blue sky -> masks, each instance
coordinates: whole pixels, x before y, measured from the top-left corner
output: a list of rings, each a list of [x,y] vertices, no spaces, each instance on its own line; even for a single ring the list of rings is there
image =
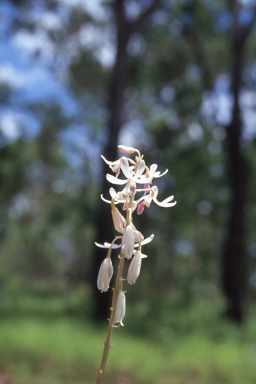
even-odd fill
[[[4,104],[0,105],[0,131],[5,142],[11,142],[21,136],[30,141],[39,134],[43,124],[42,117],[36,113],[36,106],[41,105],[51,108],[55,105],[60,107],[63,114],[72,122],[63,133],[60,138],[63,145],[63,149],[69,162],[72,167],[77,167],[81,165],[84,154],[90,157],[100,156],[99,144],[94,144],[92,132],[92,128],[89,123],[93,113],[104,118],[104,111],[98,111],[95,101],[87,99],[88,113],[83,105],[69,87],[68,74],[68,67],[72,58],[72,52],[62,55],[47,34],[48,30],[64,28],[65,21],[69,14],[69,7],[87,3],[76,1],[69,1],[68,7],[64,1],[60,2],[59,14],[50,12],[42,6],[43,2],[35,2],[32,8],[25,12],[19,12],[11,2],[3,0],[0,4],[0,87],[3,91],[7,87],[9,95]],[[23,20],[36,22],[36,28],[32,31],[26,30],[21,26],[17,31],[13,31],[13,22]],[[98,11],[99,2],[93,7],[91,12],[98,10],[96,14],[98,18],[104,16]],[[102,139],[98,141],[102,146]]]
[[[31,8],[21,14],[11,2],[3,0],[0,5],[0,85],[11,89],[11,94],[7,104],[0,107],[0,130],[8,142],[14,140],[21,134],[32,138],[40,132],[42,122],[33,110],[34,105],[42,104],[46,106],[59,105],[65,116],[74,121],[64,136],[64,140],[73,140],[72,135],[76,129],[75,137],[84,135],[80,142],[89,142],[92,136],[90,122],[92,118],[91,108],[93,101],[89,101],[88,108],[86,112],[86,104],[80,102],[69,88],[69,79],[68,66],[76,54],[77,46],[70,40],[68,47],[68,54],[61,54],[47,32],[65,28],[65,23],[69,17],[71,7],[82,7],[91,16],[92,20],[82,27],[77,36],[80,48],[95,56],[101,64],[107,67],[111,67],[115,56],[114,41],[114,33],[110,24],[111,16],[102,6],[104,0],[95,1],[73,0],[59,0],[58,12],[48,11],[43,2],[35,2]],[[209,119],[214,114],[218,124],[227,124],[230,119],[233,99],[229,96],[229,78],[223,74],[218,80],[212,93],[205,94],[202,110]],[[255,91],[242,91],[241,98],[245,128],[245,138],[255,137],[255,128],[253,122],[256,118],[256,100]],[[18,20],[23,20],[35,22],[37,27],[31,32],[21,27],[13,34],[11,25]],[[141,127],[141,123],[131,121],[121,130],[121,140],[131,140],[126,130],[130,131],[133,124]],[[99,29],[93,21],[105,23],[109,20],[109,27],[105,30]],[[102,116],[102,124],[104,124],[105,112],[101,109],[92,112]],[[139,10],[134,6],[129,9],[131,19]],[[90,145],[83,150],[95,153]],[[247,21],[249,16],[247,11],[243,16]]]

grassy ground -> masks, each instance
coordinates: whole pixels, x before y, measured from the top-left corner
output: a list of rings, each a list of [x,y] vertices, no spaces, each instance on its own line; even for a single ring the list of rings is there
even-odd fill
[[[160,327],[152,322],[145,334],[140,331],[136,332],[134,322],[139,320],[128,316],[124,327],[116,329],[114,333],[114,342],[119,340],[119,344],[111,349],[103,384],[206,384],[254,384],[256,380],[256,321],[250,321],[246,327],[239,329],[229,324],[223,322],[209,321],[204,324],[198,324],[191,328],[191,321],[194,321],[190,313],[177,314],[177,318],[183,319],[184,328],[176,330],[171,324],[161,323]],[[27,314],[12,315],[0,317],[0,384],[85,384],[94,383],[102,354],[103,344],[100,338],[106,334],[107,323],[100,328],[88,320],[76,319],[63,314],[59,316],[38,316]],[[138,322],[138,330],[142,329],[142,325]],[[185,333],[186,323],[189,331]]]

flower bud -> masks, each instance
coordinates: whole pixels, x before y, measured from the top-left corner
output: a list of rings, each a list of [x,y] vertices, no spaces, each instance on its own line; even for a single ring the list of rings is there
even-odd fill
[[[137,152],[140,157],[140,153],[139,150],[132,147],[130,147],[122,145],[118,145],[118,149],[123,153],[127,154]]]
[[[111,210],[111,212],[115,229],[119,232],[122,233],[124,233],[124,227],[126,223],[126,221],[124,217],[122,216],[117,207],[113,206]]]
[[[105,292],[108,290],[110,281],[112,277],[113,273],[113,267],[111,259],[108,257],[104,259],[100,267],[100,268],[97,280],[97,286],[100,291],[101,289],[101,292]]]
[[[118,297],[116,310],[114,322],[115,323],[119,322],[122,327],[124,325],[123,322],[122,322],[125,316],[126,306],[126,300],[124,292],[120,292]]]
[[[141,268],[142,256],[141,252],[139,251],[137,251],[132,259],[128,269],[127,280],[127,281],[130,285],[135,284],[136,281],[140,273]]]
[[[122,242],[122,247],[126,258],[129,259],[132,257],[134,246],[135,241],[133,227],[132,229],[132,225],[128,225],[125,230]]]
[[[139,215],[142,214],[146,205],[146,203],[144,199],[138,206],[137,210],[137,214]]]

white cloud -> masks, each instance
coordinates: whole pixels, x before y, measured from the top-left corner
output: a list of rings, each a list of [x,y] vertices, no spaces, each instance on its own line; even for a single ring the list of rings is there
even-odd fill
[[[10,142],[16,139],[20,136],[20,128],[16,116],[12,114],[7,114],[0,117],[0,130],[3,135],[8,142]]]
[[[81,0],[59,0],[59,3],[61,3],[70,8],[80,8],[84,10],[91,16],[96,20],[100,21],[104,21],[110,16],[110,12],[107,7],[104,7],[105,0],[87,0],[89,1]]]
[[[26,51],[32,54],[37,53],[35,52],[40,52],[42,58],[51,59],[54,57],[55,48],[53,44],[47,35],[45,31],[41,30],[36,31],[32,33],[22,29],[13,36],[12,42],[16,47]]]

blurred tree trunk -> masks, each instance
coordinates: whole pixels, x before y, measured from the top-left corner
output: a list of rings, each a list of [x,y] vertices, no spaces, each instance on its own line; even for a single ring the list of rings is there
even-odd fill
[[[230,177],[231,198],[230,213],[227,229],[227,234],[223,246],[221,264],[221,283],[223,292],[227,300],[227,308],[226,315],[237,323],[241,323],[243,319],[243,312],[248,278],[247,273],[247,260],[244,243],[245,231],[245,208],[247,197],[249,170],[246,158],[241,147],[241,142],[243,130],[243,123],[241,117],[241,111],[240,100],[241,94],[244,53],[245,46],[256,20],[256,5],[253,10],[250,21],[246,24],[241,22],[240,16],[243,8],[242,4],[236,0],[228,0],[233,21],[231,39],[230,45],[232,50],[231,62],[232,66],[230,71],[231,75],[231,85],[230,94],[233,98],[233,106],[231,120],[225,128],[227,135],[227,151],[228,173]],[[184,25],[183,34],[192,46],[195,59],[199,67],[203,69],[203,84],[205,89],[213,89],[214,82],[211,75],[211,72],[204,49],[200,41],[197,30],[189,25]]]
[[[128,64],[127,46],[131,36],[137,28],[141,25],[145,18],[153,12],[159,4],[160,0],[154,0],[148,8],[143,12],[132,22],[128,21],[125,8],[125,0],[115,0],[114,7],[116,17],[117,45],[116,57],[110,80],[109,89],[109,100],[108,104],[109,110],[109,120],[104,155],[108,160],[112,161],[117,159],[118,155],[117,151],[118,139],[120,128],[123,122],[122,116],[122,112],[124,101],[124,94],[127,82]],[[102,261],[106,256],[98,247],[95,252],[92,273],[92,279],[94,302],[94,318],[100,320],[105,320],[109,313],[110,302],[112,294],[111,290],[103,294],[97,290],[96,284],[98,272]],[[99,206],[100,215],[97,224],[97,242],[102,243],[106,241],[111,242],[114,237],[114,233],[110,207],[105,203],[101,202]],[[110,171],[108,167],[104,162],[103,169],[103,178],[101,191],[107,199],[109,196],[109,190],[110,186],[105,177],[105,174]]]
[[[222,256],[222,285],[223,291],[228,301],[227,316],[236,322],[241,323],[243,319],[243,312],[248,278],[247,273],[247,260],[244,243],[245,231],[245,208],[247,197],[249,171],[246,158],[241,147],[241,142],[243,123],[241,119],[241,108],[240,104],[244,51],[245,45],[255,21],[255,11],[251,22],[247,25],[241,25],[239,21],[239,5],[237,1],[230,1],[233,17],[232,46],[233,66],[231,78],[232,83],[231,88],[234,103],[233,104],[232,117],[230,122],[226,128],[227,138],[227,150],[231,192],[232,200],[231,198],[230,214],[227,235],[224,244]]]

